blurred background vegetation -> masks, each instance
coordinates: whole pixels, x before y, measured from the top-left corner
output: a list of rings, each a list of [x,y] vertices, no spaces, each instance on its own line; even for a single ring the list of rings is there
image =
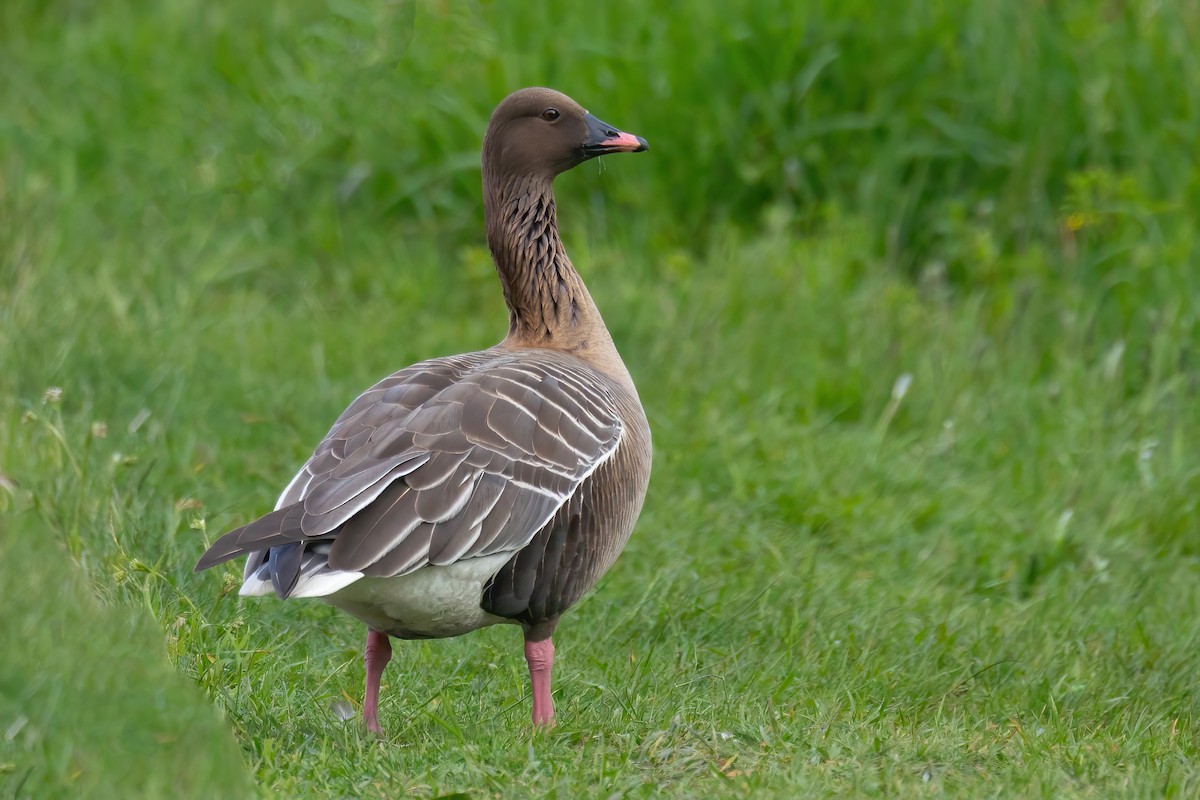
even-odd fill
[[[1200,4],[1196,0],[678,3],[620,0],[588,5],[334,0],[280,2],[7,0],[0,9],[0,494],[4,589],[28,600],[3,622],[32,655],[6,675],[0,789],[15,797],[139,784],[125,773],[89,778],[71,759],[116,736],[81,737],[55,687],[86,686],[70,676],[130,657],[42,655],[29,638],[69,600],[47,563],[100,598],[92,630],[111,630],[110,614],[150,615],[164,632],[168,657],[227,713],[260,784],[285,794],[373,791],[360,775],[413,775],[410,791],[640,791],[673,780],[680,792],[742,792],[944,791],[951,794],[1134,792],[1187,796],[1196,789],[1196,701],[1200,491],[1197,342],[1200,91]],[[242,606],[227,596],[235,577],[189,576],[203,542],[265,508],[342,406],[377,377],[420,358],[491,345],[505,318],[483,239],[477,151],[490,109],[512,89],[537,83],[563,89],[605,120],[650,139],[650,154],[589,164],[557,182],[567,244],[602,308],[645,398],[659,447],[651,496],[632,550],[576,624],[622,623],[613,637],[645,654],[648,634],[622,613],[633,600],[693,661],[660,653],[671,673],[725,670],[734,630],[758,644],[740,697],[770,694],[774,723],[753,717],[735,693],[697,712],[696,726],[731,727],[704,767],[614,744],[620,776],[596,770],[585,744],[544,744],[576,767],[532,767],[477,732],[459,773],[428,761],[440,731],[417,733],[426,753],[380,754],[360,742],[328,742],[305,710],[358,687],[357,628],[313,606]],[[626,714],[609,719],[580,699],[580,729],[688,738],[667,720],[696,697],[634,682]],[[491,633],[418,655],[428,673],[509,653]],[[574,681],[625,682],[602,642],[578,642]],[[942,718],[947,691],[986,667],[996,684]],[[217,727],[205,700],[181,687],[160,718],[188,706]],[[520,681],[512,680],[500,724],[521,730]],[[1033,718],[1059,736],[1048,744],[1010,735]],[[850,629],[864,645],[858,661],[831,655]],[[694,638],[698,620],[731,620],[724,633]],[[63,680],[33,683],[28,671],[54,663]],[[826,715],[845,724],[845,740],[831,750]],[[866,769],[883,747],[901,766]],[[128,723],[154,728],[154,702]],[[861,707],[842,709],[838,695],[860,692]],[[330,641],[296,638],[316,624]],[[217,746],[183,748],[203,761]]]

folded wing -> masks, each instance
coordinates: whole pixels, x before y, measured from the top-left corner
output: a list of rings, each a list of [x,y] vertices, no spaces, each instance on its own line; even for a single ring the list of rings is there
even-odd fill
[[[513,357],[489,351],[425,362],[397,373],[364,393],[346,410],[283,494],[275,511],[221,537],[198,561],[197,571],[249,552],[246,578],[268,576],[280,597],[293,593],[301,576],[330,572],[354,576],[399,576],[430,564],[442,565],[469,558],[519,550],[533,538],[593,470],[611,456],[620,441],[622,426],[611,392],[585,367],[549,351],[542,357]]]

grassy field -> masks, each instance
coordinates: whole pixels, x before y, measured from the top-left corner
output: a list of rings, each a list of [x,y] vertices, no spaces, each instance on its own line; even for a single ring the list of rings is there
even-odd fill
[[[1200,249],[1196,224],[1200,200],[1200,2],[736,2],[687,5],[616,0],[592,6],[339,0],[267,3],[10,0],[0,7],[0,643],[0,798],[81,797],[1194,797],[1200,794]],[[504,307],[483,240],[477,148],[491,107],[511,89],[535,83],[563,88],[608,121],[649,138],[651,153],[586,165],[558,181],[565,237],[639,385],[655,434],[655,470],[645,510],[624,557],[558,630],[557,729],[534,733],[517,630],[492,628],[458,640],[401,644],[384,680],[381,742],[340,717],[362,699],[361,625],[317,603],[239,600],[237,565],[193,576],[194,558],[221,532],[264,512],[338,412],[372,381],[417,359],[489,346],[504,332]]]

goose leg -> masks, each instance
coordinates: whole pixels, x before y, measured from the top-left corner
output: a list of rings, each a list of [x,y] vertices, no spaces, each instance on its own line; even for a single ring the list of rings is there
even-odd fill
[[[552,726],[554,722],[554,712],[551,694],[551,674],[554,652],[553,640],[548,637],[540,641],[532,641],[527,637],[524,646],[524,650],[530,673],[532,692],[532,720],[535,726]]]
[[[369,629],[365,650],[366,685],[363,707],[363,718],[369,731],[378,734],[382,733],[378,718],[378,706],[381,677],[393,654],[388,634]]]

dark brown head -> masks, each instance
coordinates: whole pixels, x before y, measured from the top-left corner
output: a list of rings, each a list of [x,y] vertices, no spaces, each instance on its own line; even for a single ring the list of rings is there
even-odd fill
[[[519,90],[510,95],[497,106],[492,115],[484,138],[483,163],[485,180],[489,174],[534,176],[549,179],[593,157],[618,152],[640,152],[649,149],[645,139],[621,131],[599,120],[566,95],[551,89],[536,87]]]

